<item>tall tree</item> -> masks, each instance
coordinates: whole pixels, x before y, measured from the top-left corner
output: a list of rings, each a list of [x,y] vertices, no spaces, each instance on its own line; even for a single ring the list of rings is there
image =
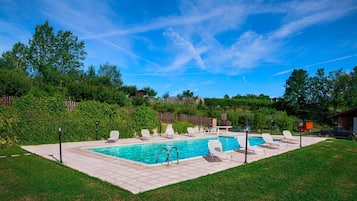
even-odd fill
[[[56,42],[55,39],[55,35],[52,28],[46,20],[45,24],[36,26],[34,35],[29,41],[29,53],[28,58],[29,64],[35,77],[41,77],[45,80],[50,79],[50,72],[53,64],[55,64],[55,57],[54,59]]]
[[[309,102],[313,104],[323,105],[326,106],[326,103],[328,98],[328,94],[327,77],[325,76],[325,72],[323,68],[321,68],[317,70],[316,76],[315,76],[311,78],[310,77],[308,90],[309,94]]]
[[[342,106],[346,106],[348,97],[348,89],[350,81],[350,78],[348,74],[344,73],[342,69],[338,69],[340,70],[330,72],[328,78],[329,98],[330,102],[333,107],[333,112],[336,113],[337,109]]]
[[[27,64],[26,66],[27,58],[26,60],[27,55],[27,51],[28,49],[23,43],[19,42],[14,45],[11,51],[7,51],[2,54],[3,60],[3,66],[2,64],[1,68],[6,68],[13,69],[20,72],[26,72],[26,70]]]
[[[135,96],[135,95],[137,91],[137,87],[135,86],[122,86],[121,85],[120,90],[124,92],[124,93],[127,97],[134,96]]]
[[[153,89],[150,87],[144,87],[143,90],[147,92],[149,97],[152,98],[154,98],[157,94],[157,92]]]
[[[188,101],[193,100],[195,99],[194,94],[195,93],[189,90],[185,90],[181,93],[183,94],[178,94],[177,97],[181,100],[183,100]]]
[[[288,109],[290,110],[289,112],[299,116],[303,118],[303,112],[306,108],[307,99],[308,95],[307,91],[308,81],[308,75],[306,70],[299,69],[295,69],[292,73],[291,75],[286,82],[285,88],[285,92],[283,96],[284,101],[287,105]]]
[[[162,96],[163,99],[165,100],[169,98],[170,96],[169,97],[169,92],[165,92]]]
[[[36,26],[34,35],[29,41],[29,48],[28,61],[33,73],[33,76],[41,78],[45,82],[63,82],[63,80],[73,80],[75,75],[78,75],[78,69],[83,66],[83,61],[85,58],[86,53],[84,49],[84,41],[78,41],[78,38],[69,31],[64,31],[60,30],[57,34],[54,33],[53,28],[49,24],[47,20],[43,25]]]
[[[355,66],[353,70],[350,74],[350,81],[347,94],[348,94],[347,101],[347,105],[350,107],[356,107],[357,105],[357,66]]]
[[[326,120],[326,116],[328,115],[328,99],[329,95],[328,84],[328,80],[325,74],[325,72],[323,68],[319,68],[315,76],[310,78],[309,81],[308,93],[309,111],[309,116],[315,119],[320,119],[318,120],[322,121]]]
[[[112,86],[118,89],[122,86],[123,83],[121,79],[121,74],[120,72],[115,65],[111,65],[108,62],[100,66],[98,74],[100,76],[108,78],[110,82],[111,86]]]

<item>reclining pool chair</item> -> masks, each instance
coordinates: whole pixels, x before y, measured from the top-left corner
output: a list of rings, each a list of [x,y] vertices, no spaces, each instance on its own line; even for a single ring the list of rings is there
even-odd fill
[[[187,127],[187,130],[188,134],[187,135],[191,137],[194,137],[195,135],[195,129],[192,127]]]
[[[213,159],[214,156],[220,159],[228,159],[232,160],[232,156],[224,152],[223,151],[221,142],[218,140],[209,140],[208,143],[209,153]]]
[[[173,124],[168,124],[166,129],[165,134],[164,136],[168,138],[174,138],[174,134],[175,136],[174,131],[172,125]]]
[[[114,142],[116,142],[119,138],[119,131],[117,130],[113,130],[110,132],[110,136],[107,140],[107,143]]]
[[[284,136],[283,140],[284,140],[291,142],[295,142],[299,140],[294,138],[293,137],[290,131],[288,130],[283,130],[283,134]]]
[[[148,140],[150,137],[150,131],[147,129],[142,129],[141,132],[141,138],[140,139],[144,140]]]
[[[263,132],[262,137],[264,141],[264,145],[272,146],[272,147],[276,146],[274,147],[280,146],[279,142],[274,141],[272,137],[269,133],[264,133]]]
[[[241,150],[245,151],[246,137],[244,136],[239,136],[236,138],[240,147],[240,151]],[[250,152],[256,153],[256,152],[260,151],[264,152],[265,155],[265,150],[263,149],[259,149],[259,147],[253,146],[250,145],[249,140],[247,142],[247,151]]]

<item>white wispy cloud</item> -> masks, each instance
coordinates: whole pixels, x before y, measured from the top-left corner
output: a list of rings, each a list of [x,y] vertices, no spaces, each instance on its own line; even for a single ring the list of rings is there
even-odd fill
[[[355,57],[357,57],[357,54],[351,54],[353,55],[348,55],[341,57],[328,60],[315,63],[306,65],[301,67],[302,68],[306,68],[319,65],[324,64],[332,63],[335,62],[343,60],[348,59]]]
[[[242,78],[243,82],[246,83],[249,81],[247,80],[245,75],[243,75]]]
[[[176,32],[171,28],[170,28],[163,34],[165,35],[172,40],[174,45],[180,50],[178,55],[182,56],[179,56],[179,60],[175,60],[174,66],[170,66],[172,67],[179,66],[177,65],[182,66],[183,64],[187,64],[191,59],[195,60],[197,64],[201,69],[205,69],[207,67],[206,66],[203,60],[200,55],[205,52],[205,48],[196,49],[192,43],[184,39],[180,34]]]
[[[276,73],[270,76],[275,76],[284,75],[292,72],[293,70],[292,69],[288,69],[288,70],[281,71]]]

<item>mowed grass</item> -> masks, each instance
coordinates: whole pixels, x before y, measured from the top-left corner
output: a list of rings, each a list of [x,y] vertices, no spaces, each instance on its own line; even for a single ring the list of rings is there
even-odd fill
[[[339,140],[329,140],[321,143],[269,158],[218,173],[209,175],[193,180],[187,181],[135,195],[125,190],[66,167],[56,162],[47,160],[35,155],[24,155],[25,151],[18,147],[7,149],[0,149],[0,156],[5,155],[9,157],[0,159],[0,200],[324,200],[347,200],[357,200],[357,141]],[[10,156],[14,154],[21,154],[15,158]]]

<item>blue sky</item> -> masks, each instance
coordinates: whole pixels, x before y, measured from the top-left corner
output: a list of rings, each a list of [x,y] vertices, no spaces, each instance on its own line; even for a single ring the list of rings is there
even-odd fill
[[[306,69],[310,76],[314,76],[318,68],[325,68],[326,73],[342,68],[349,73],[357,63],[357,1],[353,0],[272,1],[206,0],[91,0],[30,0],[0,0],[0,53],[11,49],[13,44],[20,41],[27,44],[33,33],[36,25],[42,24],[47,20],[55,30],[68,30],[85,42],[87,54],[85,62],[85,70],[90,65],[98,66],[107,62],[118,67],[125,85],[135,85],[140,89],[148,86],[157,91],[159,97],[168,92],[171,97],[185,90],[190,90],[201,97],[217,97],[253,94],[264,94],[273,97],[283,96],[285,83],[294,69]]]

